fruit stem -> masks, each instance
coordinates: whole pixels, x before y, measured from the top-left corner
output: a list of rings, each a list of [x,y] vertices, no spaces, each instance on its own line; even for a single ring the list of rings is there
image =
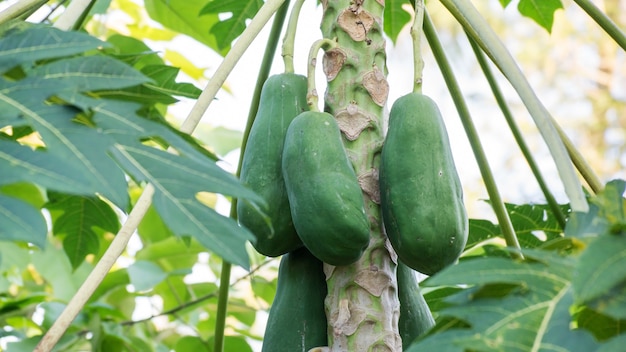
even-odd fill
[[[305,0],[296,0],[292,8],[288,22],[282,46],[282,55],[284,63],[286,73],[294,73],[294,62],[293,64],[295,42],[295,38],[297,30],[297,25],[300,11]],[[285,3],[288,4],[288,1]]]
[[[424,5],[423,0],[416,0],[414,8],[415,8],[414,21],[410,31],[412,39],[413,45],[414,67],[413,93],[422,93],[422,87],[424,62],[422,57],[421,48],[421,41],[423,29]]]
[[[336,47],[337,43],[329,39],[319,39],[313,43],[310,49],[308,58],[307,79],[307,103],[309,107],[310,111],[318,112],[319,110],[317,105],[319,100],[315,82],[315,70],[317,62],[317,55],[320,49],[328,50]]]

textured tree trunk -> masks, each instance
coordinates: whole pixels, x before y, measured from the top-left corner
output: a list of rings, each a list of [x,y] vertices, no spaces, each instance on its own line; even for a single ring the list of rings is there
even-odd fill
[[[327,51],[324,56],[323,65],[328,84],[325,100],[325,110],[335,116],[341,129],[345,146],[359,179],[365,201],[371,229],[370,244],[361,259],[352,265],[337,267],[325,264],[328,292],[325,304],[329,325],[329,351],[402,351],[402,344],[398,330],[399,304],[397,292],[396,268],[397,258],[383,231],[379,201],[378,178],[378,168],[383,138],[383,110],[387,100],[389,88],[386,78],[386,58],[382,24],[384,0],[322,0],[324,12],[321,27],[324,38],[336,41],[338,46]]]

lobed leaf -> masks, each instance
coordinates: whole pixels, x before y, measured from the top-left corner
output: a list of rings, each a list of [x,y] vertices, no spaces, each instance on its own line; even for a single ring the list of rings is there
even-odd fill
[[[206,4],[206,1],[200,0],[174,1],[166,0],[144,0],[145,9],[152,19],[173,30],[191,37],[206,45],[220,54],[225,55],[230,48],[228,44],[225,48],[219,41],[220,39],[216,37],[215,33],[210,32],[213,27],[220,22],[219,18],[217,14],[204,14],[200,12]]]
[[[563,8],[561,0],[519,0],[518,9],[521,14],[534,20],[538,24],[549,32],[551,32],[554,19],[554,12],[559,9]]]
[[[55,210],[61,212],[60,216],[54,219],[53,226],[54,235],[59,236],[64,236],[63,247],[74,270],[84,261],[86,255],[91,254],[97,254],[100,246],[100,240],[94,228],[97,227],[111,233],[117,233],[120,227],[119,219],[116,214],[107,203],[96,197],[90,196],[82,196],[58,194],[50,194],[51,201],[45,206],[51,210]]]
[[[219,21],[211,26],[210,31],[217,40],[219,50],[226,50],[230,45],[243,31],[246,27],[246,21],[253,18],[264,3],[263,0],[223,0],[221,1],[212,1],[206,4],[200,11],[200,15],[209,14],[217,15],[220,14],[230,14],[231,16],[227,19]]]
[[[47,226],[42,213],[31,205],[15,198],[6,196],[0,194],[0,225],[0,240],[5,241],[22,241],[27,243],[31,243],[41,248],[46,247],[46,242]]]
[[[11,29],[3,33],[0,39],[0,72],[4,72],[11,68],[20,65],[31,64],[39,60],[56,58],[78,54],[82,53],[89,50],[110,45],[92,36],[81,32],[63,31],[47,26],[33,26],[35,25]]]
[[[409,1],[407,0],[386,0],[385,5],[383,25],[385,34],[393,41],[394,45],[402,29],[411,21],[412,17],[408,12],[403,9],[403,5],[408,5]]]

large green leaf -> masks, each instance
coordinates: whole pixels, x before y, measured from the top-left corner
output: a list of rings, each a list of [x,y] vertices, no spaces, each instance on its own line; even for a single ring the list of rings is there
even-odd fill
[[[99,239],[94,227],[116,234],[119,229],[120,225],[118,217],[108,204],[101,200],[95,197],[81,196],[58,194],[51,194],[50,201],[46,207],[50,210],[61,212],[60,216],[54,219],[53,228],[54,234],[63,236],[63,247],[74,270],[84,261],[86,254],[97,254],[99,250]]]
[[[435,346],[439,346],[438,351],[463,351],[467,349],[479,351],[554,351],[556,347],[569,351],[592,351],[597,347],[597,343],[585,330],[571,330],[572,315],[569,308],[574,304],[570,280],[575,261],[570,258],[556,256],[553,252],[527,251],[526,256],[539,261],[533,262],[518,262],[505,258],[490,258],[486,257],[462,262],[445,270],[431,278],[425,284],[430,286],[465,285],[477,288],[493,288],[500,284],[517,285],[517,289],[507,289],[508,294],[500,298],[487,292],[466,294],[465,290],[451,297],[457,297],[453,305],[440,311],[441,315],[454,317],[466,322],[471,326],[465,329],[454,329],[431,335],[411,346],[410,351],[430,350]]]
[[[398,37],[401,31],[411,20],[412,16],[401,7],[410,3],[410,0],[385,0],[384,18],[383,23],[385,33],[392,41],[395,44]]]
[[[138,260],[127,268],[131,283],[137,291],[144,291],[150,289],[165,279],[169,275],[157,265],[149,261]]]
[[[138,260],[151,261],[157,263],[165,270],[169,272],[174,270],[191,268],[197,261],[199,253],[206,252],[206,249],[193,239],[190,244],[184,243],[181,239],[174,237],[170,237],[161,241],[152,243],[137,252],[136,257]]]
[[[246,26],[246,21],[254,17],[263,4],[263,0],[222,0],[218,1],[210,1],[206,6],[201,9],[200,14],[211,14],[215,15],[222,14],[229,14],[230,18],[216,23],[211,27],[210,31],[217,40],[218,47],[221,51],[227,49],[234,40],[242,33]]]
[[[248,268],[249,262],[244,242],[254,239],[252,234],[231,219],[220,215],[212,209],[205,206],[196,199],[196,194],[201,191],[218,192],[238,197],[248,198],[259,201],[258,196],[242,186],[234,176],[227,174],[213,163],[200,164],[194,160],[180,158],[166,152],[146,147],[133,147],[117,145],[113,151],[116,159],[137,182],[150,182],[155,188],[153,205],[170,229],[179,236],[189,235],[194,237],[203,245],[230,262]]]
[[[41,248],[45,248],[46,242],[47,226],[42,214],[40,211],[29,204],[14,198],[5,196],[0,194],[0,231],[0,240],[5,241],[22,241],[34,244]]]
[[[519,0],[518,9],[522,15],[529,17],[549,32],[551,32],[552,27],[556,10],[563,8],[561,0]]]
[[[556,10],[563,8],[561,0],[520,0],[518,4],[518,10],[523,15],[530,18],[549,32],[551,31]],[[504,8],[511,3],[511,0],[498,0]]]
[[[225,55],[228,51],[229,47],[224,47],[219,45],[215,34],[211,32],[211,28],[220,22],[217,14],[201,15],[200,11],[206,4],[207,0],[190,0],[182,1],[160,0],[145,0],[144,3],[147,11],[151,18],[168,28],[189,36],[208,46],[220,54]]]
[[[36,60],[55,58],[77,54],[103,46],[108,46],[108,44],[94,37],[84,33],[63,31],[47,26],[22,26],[9,30],[3,33],[0,39],[0,73],[18,65],[34,63]]]
[[[80,92],[91,91],[102,89],[115,89],[127,87],[143,83],[148,82],[148,78],[130,66],[110,57],[97,55],[83,57],[67,58],[50,63],[46,65],[40,66],[29,72],[30,79],[35,80],[52,80],[58,89],[50,92],[50,96],[61,90],[68,90]]]

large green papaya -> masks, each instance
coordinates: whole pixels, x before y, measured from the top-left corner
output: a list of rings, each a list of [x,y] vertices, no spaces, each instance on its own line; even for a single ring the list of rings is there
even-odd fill
[[[413,93],[399,98],[393,105],[390,113],[388,130],[381,153],[380,180],[381,204],[384,227],[392,245],[401,261],[413,269],[430,276],[456,261],[462,252],[467,241],[468,231],[468,220],[463,201],[462,189],[453,159],[445,126],[439,110],[433,100],[422,94]]]
[[[261,211],[249,201],[239,201],[237,206],[238,221],[255,235],[256,241],[253,245],[258,252],[264,255],[273,257],[281,255],[302,246],[292,222],[289,204],[281,169],[281,162],[285,135],[290,123],[298,114],[307,109],[306,96],[307,83],[306,77],[290,73],[284,73],[268,77],[262,89],[258,111],[250,132],[242,163],[240,178],[242,182],[258,194],[266,201],[268,208]]]
[[[396,273],[398,288],[398,293],[400,305],[399,330],[403,345],[403,350],[407,349],[413,341],[423,334],[436,324],[429,308],[420,290],[415,273],[412,269],[400,262],[399,261]]]
[[[327,289],[323,267],[323,263],[312,255],[305,247],[283,255],[279,268],[277,291],[270,310],[263,341],[262,352],[291,352],[300,351],[305,352],[312,348],[328,345],[327,332],[327,322],[324,305]]]
[[[370,226],[365,210],[363,195],[354,170],[342,143],[340,131],[334,117],[328,113],[307,111],[302,113],[292,121],[287,133],[283,153],[283,174],[290,204],[292,217],[299,236],[307,248],[318,258],[324,262],[333,265],[345,265],[353,263],[360,258],[369,241]]]

